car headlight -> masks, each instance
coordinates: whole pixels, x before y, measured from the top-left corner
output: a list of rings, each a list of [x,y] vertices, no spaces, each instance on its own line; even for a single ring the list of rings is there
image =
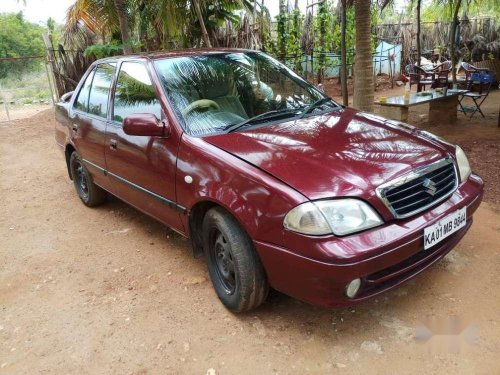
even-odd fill
[[[329,234],[344,235],[368,229],[382,224],[383,222],[377,213],[366,203],[358,199],[346,198],[347,199],[324,200],[304,203],[296,207],[289,211],[284,220],[284,226],[289,230],[308,235],[325,235]]]
[[[457,165],[459,170],[460,178],[461,182],[463,182],[470,176],[471,172],[471,170],[470,165],[466,156],[463,150],[457,145],[456,148],[456,157]]]

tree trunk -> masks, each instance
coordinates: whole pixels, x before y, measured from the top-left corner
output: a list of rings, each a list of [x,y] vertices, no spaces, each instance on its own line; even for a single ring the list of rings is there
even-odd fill
[[[450,37],[450,50],[452,65],[452,75],[453,83],[456,84],[456,67],[457,63],[456,48],[456,35],[457,25],[459,24],[458,15],[460,8],[461,4],[461,0],[457,0],[453,5],[456,7],[453,10],[453,18],[451,26]]]
[[[251,49],[257,49],[258,47],[257,39],[255,35],[255,33],[257,25],[257,0],[254,0],[253,5],[252,23],[251,28]]]
[[[285,21],[284,19],[286,10],[285,5],[285,0],[279,0],[279,18],[277,26],[277,38],[278,38],[277,42],[278,48],[279,60],[284,63],[285,61],[287,49],[286,51],[286,35],[285,37],[286,29]]]
[[[327,34],[326,25],[326,14],[328,11],[328,7],[329,3],[325,0],[319,3],[318,16],[320,17],[319,22],[319,46],[318,51],[319,55],[318,58],[319,67],[318,71],[317,80],[318,84],[323,83],[324,75],[326,58],[325,54],[326,50],[325,43],[326,45],[326,32]],[[314,55],[314,48],[313,53]]]
[[[202,32],[202,36],[205,44],[207,48],[212,48],[212,47],[206,27],[203,19],[199,2],[199,0],[193,0],[193,5],[194,3],[195,10],[200,26]]]
[[[416,42],[417,46],[417,65],[421,66],[421,0],[417,0],[416,12],[417,32],[417,38]]]
[[[342,0],[341,9],[341,69],[340,73],[341,83],[341,89],[343,101],[343,106],[348,106],[348,97],[347,74],[346,37],[346,27],[347,17],[346,13],[347,9],[347,0]]]
[[[355,17],[356,35],[355,46],[356,50],[354,70],[354,91],[353,106],[361,111],[373,112],[374,106],[374,90],[373,67],[373,61],[371,47],[371,2],[366,0],[354,0],[355,12]]]
[[[114,0],[115,7],[116,9],[119,22],[124,54],[130,54],[133,52],[132,49],[130,36],[130,32],[128,23],[128,19],[124,0]]]

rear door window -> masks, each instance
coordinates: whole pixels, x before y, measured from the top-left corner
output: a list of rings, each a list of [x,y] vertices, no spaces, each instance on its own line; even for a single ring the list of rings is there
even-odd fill
[[[137,62],[122,62],[117,80],[114,98],[114,105],[113,120],[117,122],[122,123],[125,118],[131,114],[146,113],[154,114],[161,121],[161,106],[148,72],[147,68],[143,63]]]
[[[79,93],[74,105],[75,109],[85,112],[89,111],[88,110],[88,102],[90,90],[95,71],[95,69],[93,69],[89,74],[86,79]]]
[[[108,100],[115,69],[115,63],[103,63],[97,67],[91,87],[90,91],[88,109],[89,113],[106,119],[108,111]]]

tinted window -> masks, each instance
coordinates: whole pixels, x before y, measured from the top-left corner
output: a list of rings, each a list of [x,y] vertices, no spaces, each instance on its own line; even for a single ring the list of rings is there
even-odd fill
[[[111,85],[115,69],[115,63],[105,63],[99,65],[96,70],[90,91],[88,111],[90,113],[104,118],[107,116],[108,106],[108,98]]]
[[[161,119],[161,106],[156,94],[145,65],[137,62],[123,62],[118,77],[114,99],[114,112],[113,119],[121,123],[129,114],[144,113],[150,113],[156,115],[157,119]]]
[[[75,108],[81,111],[87,112],[88,110],[88,100],[90,91],[90,87],[92,82],[93,76],[94,78],[95,69],[90,72],[81,89],[75,102]]]

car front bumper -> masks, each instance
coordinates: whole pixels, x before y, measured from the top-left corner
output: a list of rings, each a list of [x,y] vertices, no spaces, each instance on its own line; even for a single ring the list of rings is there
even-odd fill
[[[480,204],[483,194],[483,182],[478,176],[472,175],[445,201],[426,211],[404,220],[395,220],[372,230],[340,238],[310,239],[311,247],[314,251],[301,252],[297,247],[304,246],[304,242],[298,241],[285,247],[259,241],[254,241],[272,287],[288,295],[312,304],[331,307],[349,306],[367,299],[393,288],[418,274],[442,258],[457,245],[472,224],[472,216]],[[467,206],[467,225],[428,250],[423,250],[423,236],[424,228],[432,225],[451,213]],[[345,294],[346,284],[357,278],[361,278],[362,286],[354,298],[348,298]],[[321,254],[314,258],[305,254]]]

